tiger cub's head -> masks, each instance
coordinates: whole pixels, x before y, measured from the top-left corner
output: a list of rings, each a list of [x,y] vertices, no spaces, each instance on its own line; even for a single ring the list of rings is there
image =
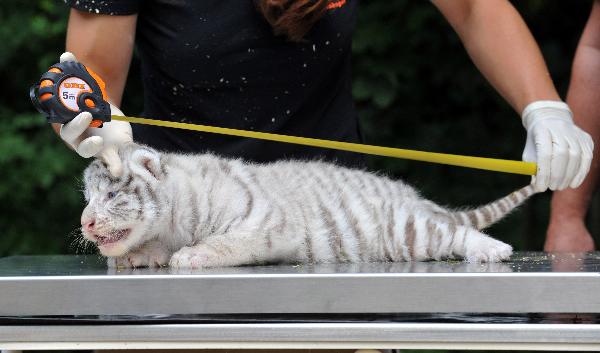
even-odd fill
[[[106,164],[98,159],[94,161],[84,170],[84,195],[87,205],[81,215],[81,230],[84,237],[88,240],[96,244],[101,254],[112,257],[124,255],[131,249],[147,241],[153,235],[151,231],[160,214],[161,204],[160,184],[166,173],[161,163],[161,154],[157,151],[147,147],[131,143],[121,147],[119,152],[123,165],[123,170],[121,176],[115,178],[108,170]]]

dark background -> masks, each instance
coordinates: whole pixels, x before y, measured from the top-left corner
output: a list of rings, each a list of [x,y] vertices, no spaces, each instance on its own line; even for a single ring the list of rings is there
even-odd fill
[[[511,109],[480,75],[468,57],[456,35],[430,2],[411,0],[369,0],[361,3],[357,32],[354,39],[354,94],[367,141],[371,144],[450,153],[512,159],[520,159],[525,137],[518,114]],[[0,255],[71,253],[78,251],[75,239],[83,203],[79,190],[81,173],[87,162],[66,148],[51,130],[43,117],[35,112],[28,99],[28,87],[64,52],[64,39],[68,9],[60,0],[2,0],[0,8],[0,75],[2,79],[0,102]],[[423,191],[424,195],[442,204],[456,206],[474,205],[488,202],[528,183],[529,177],[375,157],[370,159],[371,167],[403,178]],[[591,6],[591,1],[528,0],[514,2],[539,42],[561,96],[565,97],[574,50]],[[537,196],[508,219],[490,229],[490,234],[510,243],[518,250],[541,250],[547,224],[550,193]],[[134,116],[142,110],[138,64],[134,61],[125,94],[122,110]],[[589,222],[593,234],[597,235],[600,227],[595,200]]]

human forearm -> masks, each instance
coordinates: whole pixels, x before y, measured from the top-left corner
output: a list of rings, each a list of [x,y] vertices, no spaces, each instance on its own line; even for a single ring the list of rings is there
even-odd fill
[[[539,100],[560,100],[552,82],[542,56],[529,30],[517,12],[508,1],[498,0],[475,1],[469,0],[434,0],[433,2],[444,15],[460,37],[465,47],[475,64],[486,78],[517,112],[521,113],[527,104]]]
[[[600,140],[600,90],[600,0],[596,2],[577,49],[573,65],[569,90],[567,97],[567,101],[574,113],[574,119],[578,126],[589,133],[597,145]],[[598,154],[594,154],[590,172],[580,187],[554,193],[552,201],[552,219],[563,217],[585,217],[591,196],[597,185],[597,181],[600,171],[600,162]]]
[[[85,13],[74,9],[70,11],[66,40],[66,50],[73,53],[77,59],[95,71],[107,84],[106,90],[110,103],[118,107],[120,106],[133,50],[135,33],[135,28],[137,21],[137,15],[125,16],[110,16]],[[51,128],[60,135],[61,124],[54,123]]]
[[[133,51],[135,36],[135,28],[137,21],[137,15],[123,16],[115,16],[90,14],[75,10],[71,10],[67,31],[66,50],[73,53],[80,62],[94,70],[106,83],[106,89],[109,100],[114,106],[120,106]]]
[[[588,172],[592,156],[593,143],[590,136],[574,124],[571,111],[567,105],[560,101],[538,47],[521,17],[507,0],[432,0],[458,34],[474,62],[486,78],[517,112],[521,114],[527,137],[522,160],[537,163],[537,172],[533,180],[536,191],[542,192],[549,188],[553,190],[562,190],[568,187],[574,188],[579,186]]]
[[[576,84],[573,80],[572,88],[569,92],[567,101],[574,112],[574,119],[579,126],[590,134],[595,142],[600,141],[600,106],[596,103],[600,101],[600,50],[596,54],[596,73],[590,73],[588,77],[583,77],[579,80],[599,81],[592,85],[595,87],[585,87],[593,82],[581,82]],[[585,217],[593,193],[596,188],[599,171],[599,157],[595,152],[592,162],[590,170],[584,182],[577,189],[569,189],[555,192],[552,199],[552,217],[570,216],[581,217]]]

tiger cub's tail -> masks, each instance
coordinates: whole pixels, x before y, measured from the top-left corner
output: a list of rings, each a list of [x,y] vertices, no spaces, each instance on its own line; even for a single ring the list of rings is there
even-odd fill
[[[515,209],[531,196],[536,193],[532,185],[529,185],[513,192],[507,196],[490,203],[471,210],[453,212],[452,216],[459,224],[471,226],[479,230],[484,229],[496,222],[507,215]]]

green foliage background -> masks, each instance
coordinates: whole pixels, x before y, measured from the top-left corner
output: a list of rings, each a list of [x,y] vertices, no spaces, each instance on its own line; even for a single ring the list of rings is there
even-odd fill
[[[525,136],[517,114],[494,92],[471,63],[457,37],[439,13],[429,2],[412,0],[370,0],[361,2],[358,26],[354,42],[354,93],[368,143],[433,151],[514,159],[519,159]],[[65,147],[46,124],[44,118],[35,112],[28,99],[28,88],[57,58],[64,49],[64,39],[68,10],[62,2],[51,0],[2,0],[0,8],[0,75],[3,84],[0,90],[0,255],[29,254],[74,253],[71,234],[77,229],[83,202],[79,194],[79,176],[86,163]],[[404,178],[422,190],[425,195],[441,203],[457,206],[487,202],[527,183],[527,177],[380,158],[371,158],[372,167]],[[561,95],[565,94],[574,50],[591,5],[591,1],[523,0],[514,2],[538,40]],[[549,194],[537,197],[519,212],[491,230],[492,234],[512,244],[518,249],[538,250],[542,248],[547,219]],[[134,114],[141,110],[140,94],[132,94],[140,87],[139,70],[133,64],[122,110]],[[597,218],[591,217],[590,226],[595,235],[600,228]]]

